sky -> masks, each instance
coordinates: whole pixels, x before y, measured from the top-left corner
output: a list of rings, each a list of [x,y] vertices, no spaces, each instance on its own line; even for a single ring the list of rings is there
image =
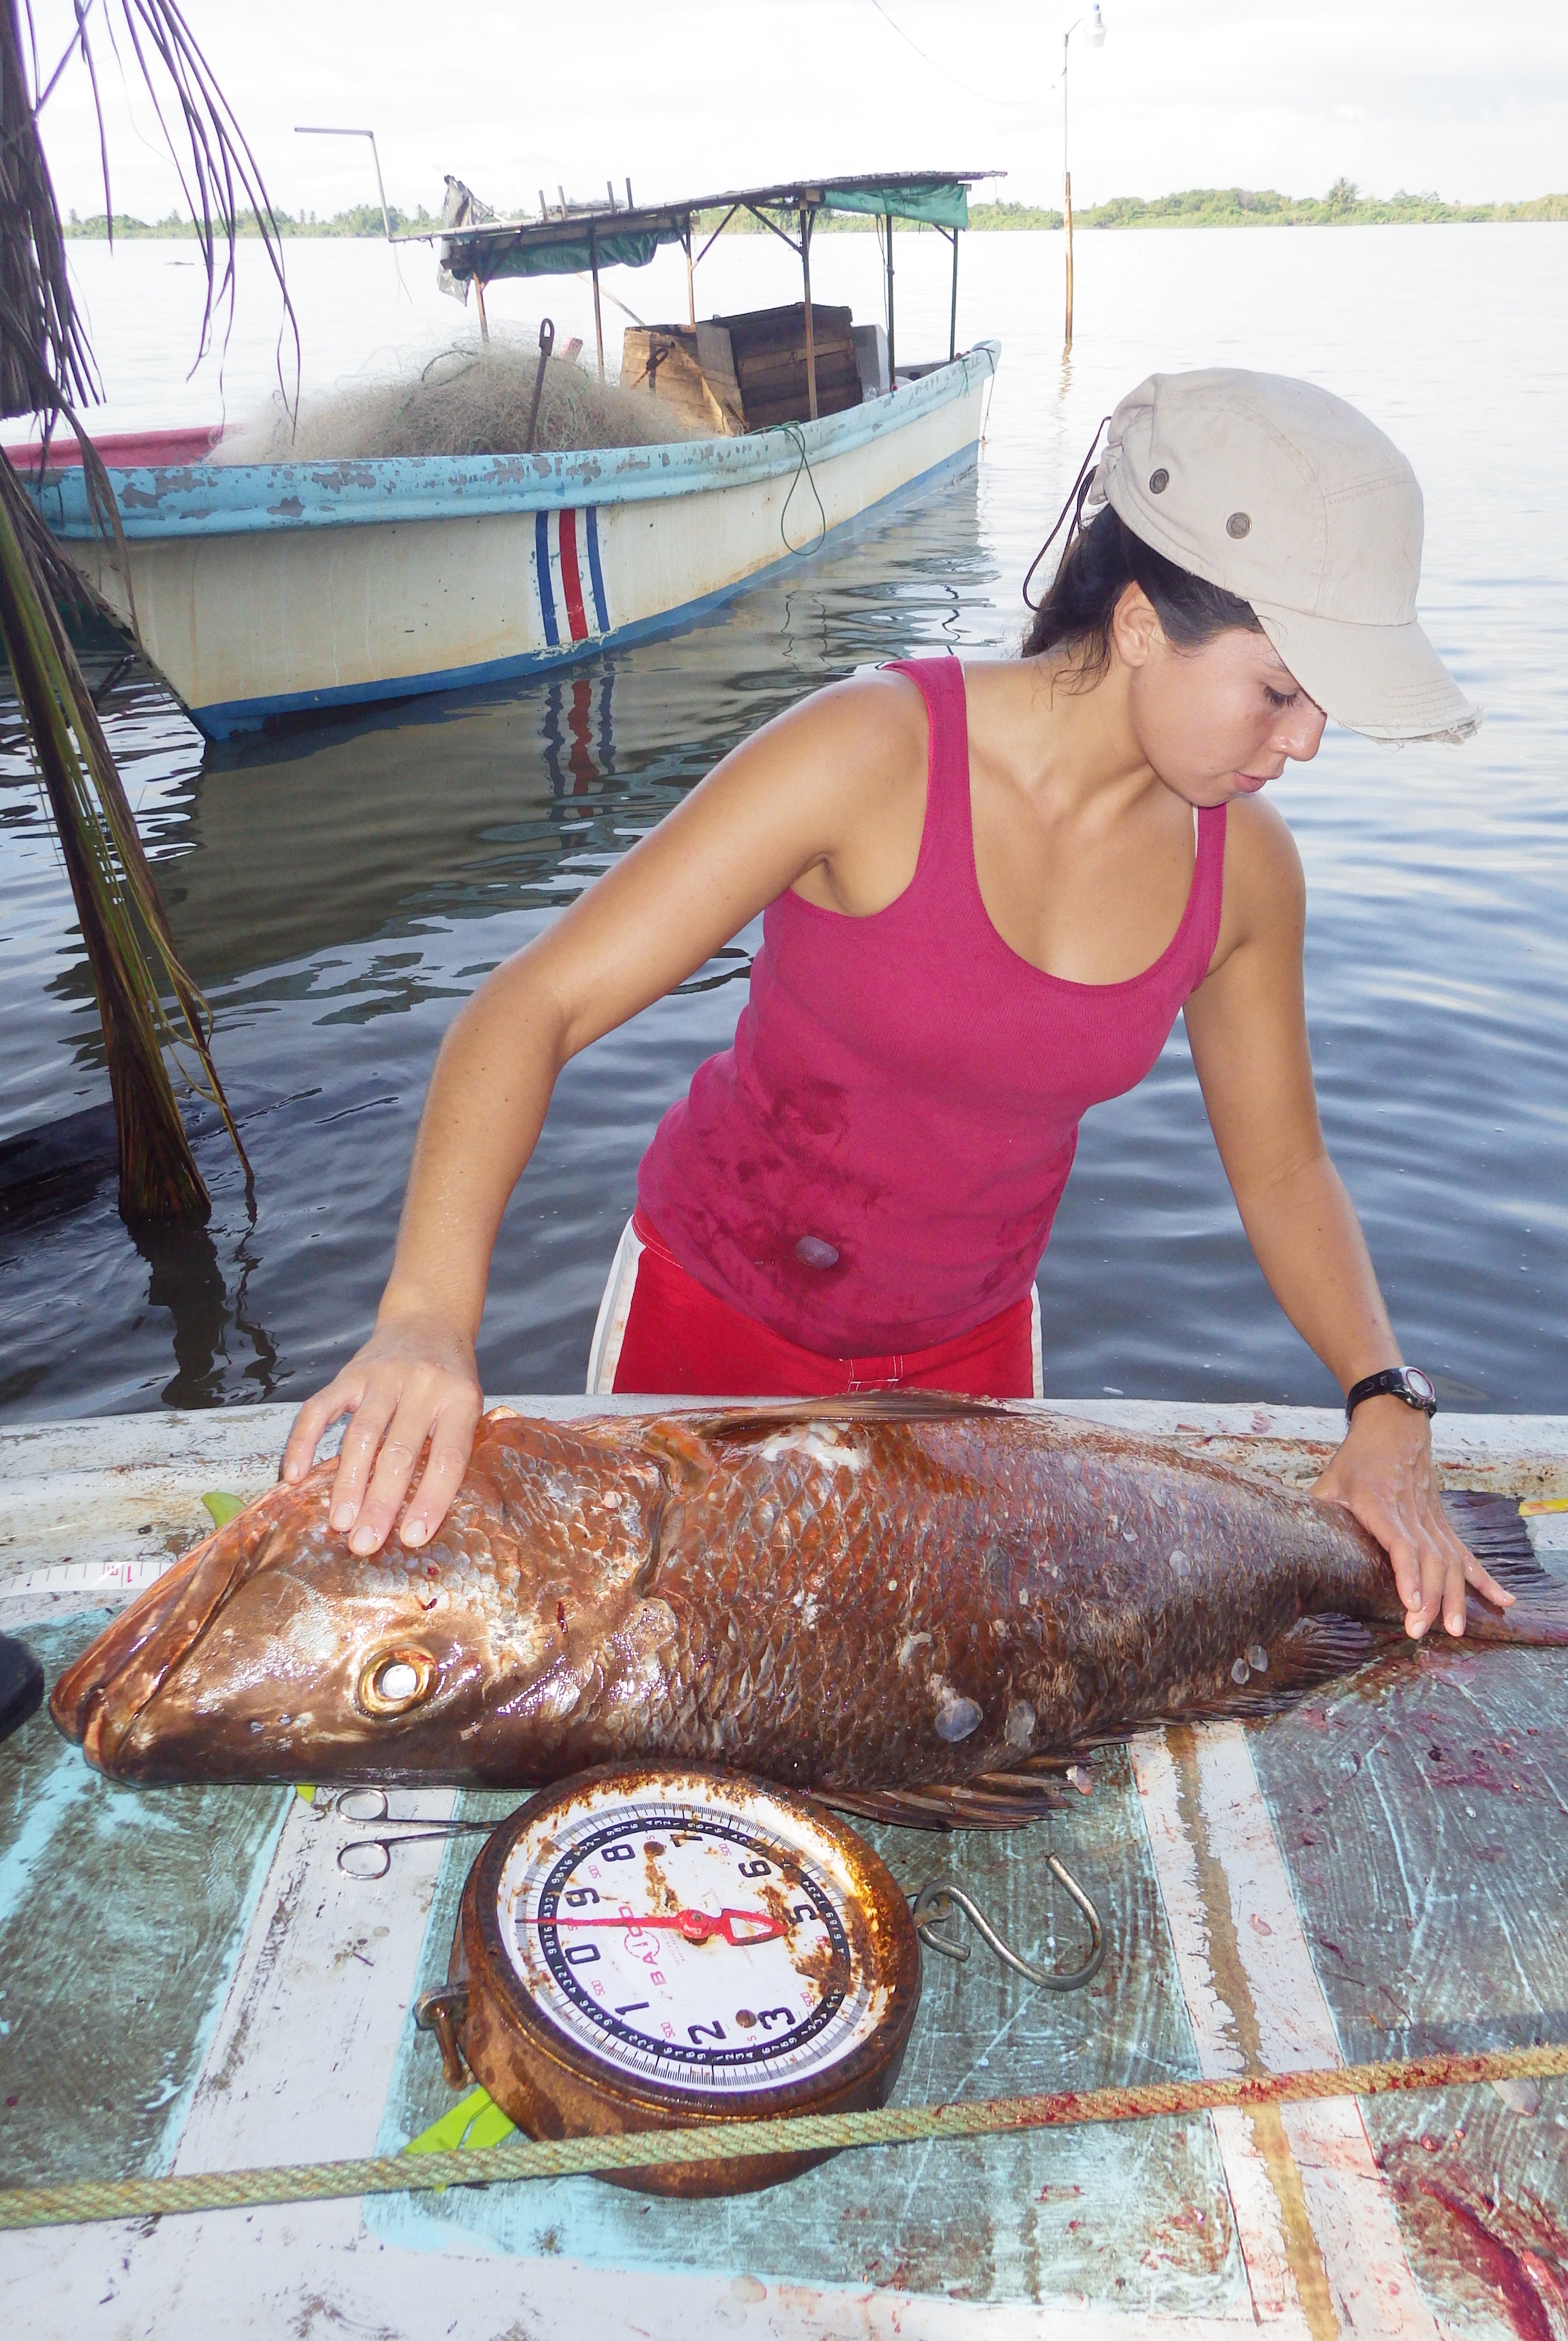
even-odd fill
[[[1080,7],[1016,0],[579,0],[547,7],[474,0],[444,12],[421,0],[184,0],[185,17],[238,114],[275,203],[325,214],[375,195],[370,152],[364,141],[297,137],[302,121],[374,128],[390,201],[437,209],[449,170],[494,204],[536,205],[539,188],[584,200],[630,177],[638,200],[695,194],[785,176],[898,168],[997,169],[996,194],[1059,204],[1062,169],[1062,36]],[[1568,188],[1568,10],[1560,0],[1513,0],[1507,9],[1428,0],[1103,0],[1106,41],[1095,51],[1074,32],[1069,51],[1074,202],[1232,184],[1318,194],[1342,174],[1373,194],[1433,191],[1469,202],[1516,199]],[[105,26],[124,32],[123,0],[97,0],[90,15],[108,126],[115,210],[161,217],[180,196],[133,63],[117,64]],[[42,117],[46,148],[63,207],[102,211],[103,186],[87,80],[77,60],[64,75]],[[70,0],[33,0],[45,80],[69,42]]]

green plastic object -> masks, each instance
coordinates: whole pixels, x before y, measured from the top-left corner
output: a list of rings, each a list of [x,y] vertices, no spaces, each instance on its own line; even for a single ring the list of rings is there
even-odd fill
[[[212,1518],[215,1529],[220,1530],[246,1508],[247,1499],[228,1491],[210,1491],[203,1495],[201,1500]]]
[[[514,2133],[516,2127],[480,2086],[469,2093],[404,2147],[406,2153],[424,2153],[494,2147]]]

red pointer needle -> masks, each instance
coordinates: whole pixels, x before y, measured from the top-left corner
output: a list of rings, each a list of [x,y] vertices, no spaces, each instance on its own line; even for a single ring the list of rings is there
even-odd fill
[[[788,1930],[785,1921],[761,1912],[726,1909],[717,1916],[688,1908],[676,1913],[636,1917],[540,1918],[535,1923],[561,1928],[617,1928],[627,1930],[659,1929],[676,1931],[687,1941],[698,1944],[718,1936],[737,1948],[784,1937]],[[746,1931],[736,1933],[737,1925]]]

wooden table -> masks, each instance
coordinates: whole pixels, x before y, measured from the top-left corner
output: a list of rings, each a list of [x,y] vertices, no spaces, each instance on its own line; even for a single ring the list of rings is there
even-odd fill
[[[6,2326],[53,2336],[1012,2336],[1287,2334],[1557,2336],[1568,2330],[1568,2084],[1544,2083],[1262,2112],[858,2153],[764,2196],[702,2204],[661,2203],[582,2180],[0,2236]],[[931,1957],[899,2098],[942,2099],[1568,2039],[1568,1669],[1563,1652],[1477,1652],[1436,1643],[1268,1723],[1154,1732],[1101,1759],[1072,1810],[1004,1838],[868,1830],[904,1885],[951,1869],[1025,1952],[1079,1938],[1044,1868],[1058,1850],[1106,1911],[1111,1954],[1091,1991],[1063,2002],[1029,1991],[977,1948],[964,1968]],[[472,1842],[407,1847],[383,1882],[355,1883],[335,1866],[345,1825],[286,1791],[116,1789],[38,1718],[0,1752],[0,2172],[11,2184],[394,2152],[451,2103],[434,2044],[412,2027],[413,1996],[443,1970]],[[0,1437],[0,1629],[24,1632],[54,1675],[126,1594],[205,1529],[205,1490],[255,1494],[273,1478],[290,1410],[261,1408],[22,1429]],[[1326,1412],[1105,1403],[1064,1410],[1187,1440],[1302,1481],[1336,1435]],[[1439,1447],[1451,1484],[1568,1494],[1568,1420],[1440,1416]],[[1568,1513],[1533,1519],[1537,1546],[1568,1549]],[[521,1399],[527,1411],[590,1411],[589,1400]],[[454,1800],[429,1793],[400,1802],[439,1815]]]

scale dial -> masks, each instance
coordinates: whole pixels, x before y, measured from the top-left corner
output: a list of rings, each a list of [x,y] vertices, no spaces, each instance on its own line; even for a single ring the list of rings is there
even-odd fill
[[[451,1971],[468,1991],[460,2039],[466,2061],[499,2105],[530,2136],[560,2137],[881,2105],[894,2083],[919,1995],[920,1949],[905,1899],[883,1864],[847,1827],[768,1784],[725,1772],[633,1768],[592,1774],[534,1798],[488,1839],[464,1892]],[[823,2157],[791,2156],[623,2175],[616,2183],[683,2195],[741,2191],[792,2174]]]

